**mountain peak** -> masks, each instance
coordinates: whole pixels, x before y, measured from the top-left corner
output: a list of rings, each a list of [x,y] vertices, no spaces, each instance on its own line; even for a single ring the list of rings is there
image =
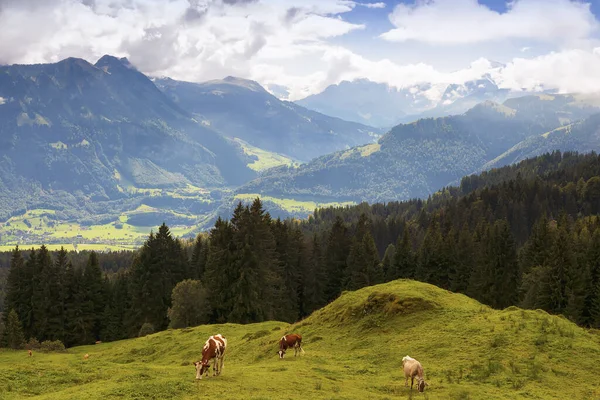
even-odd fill
[[[516,110],[505,105],[496,102],[491,100],[486,100],[467,111],[465,114],[470,116],[474,116],[479,114],[484,115],[496,114],[501,115],[505,117],[512,117],[516,115]]]
[[[232,76],[228,76],[221,80],[221,82],[240,87],[256,92],[264,92],[268,93],[265,88],[262,87],[259,83],[255,81],[237,77]],[[220,81],[211,81],[206,83],[217,83]]]
[[[114,56],[110,55],[104,55],[96,62],[95,66],[99,68],[120,68],[125,67],[129,69],[136,69],[129,61],[126,57],[118,58]]]

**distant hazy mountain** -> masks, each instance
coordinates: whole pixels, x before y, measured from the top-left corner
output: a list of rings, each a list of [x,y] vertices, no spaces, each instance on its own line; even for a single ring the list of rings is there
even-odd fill
[[[386,128],[396,125],[408,115],[418,114],[433,107],[432,100],[427,97],[426,91],[432,89],[430,85],[416,86],[412,88],[400,90],[381,83],[377,83],[364,79],[350,81],[344,81],[339,84],[329,86],[321,93],[296,101],[296,103],[313,110],[348,120]]]
[[[327,116],[290,102],[280,100],[268,92],[256,82],[232,77],[203,83],[193,83],[177,81],[170,79],[154,79],[155,84],[178,105],[192,113],[198,121],[217,130],[227,136],[239,138],[254,146],[304,161],[335,151],[376,141],[382,132],[380,129]]]
[[[297,101],[296,103],[311,109],[348,120],[359,122],[381,127],[390,127],[402,122],[411,122],[421,118],[446,116],[462,114],[479,103],[488,100],[498,102],[502,102],[509,97],[518,95],[506,89],[500,89],[490,76],[486,75],[481,79],[467,82],[463,84],[438,85],[424,84],[416,85],[403,89],[394,88],[387,85],[366,80],[345,81],[328,87],[321,93]]]
[[[33,207],[50,208],[69,208],[68,202],[76,208],[92,207],[90,201],[106,201],[126,198],[125,189],[130,186],[138,188],[168,188],[191,184],[201,187],[220,187],[240,184],[254,177],[255,173],[246,166],[249,161],[239,145],[197,122],[163,93],[144,75],[131,66],[126,59],[104,56],[94,66],[85,60],[71,58],[52,64],[0,66],[0,194],[0,217],[15,211]]]
[[[593,107],[575,106],[571,96],[533,96],[509,102],[517,109],[486,100],[462,115],[434,119],[430,118],[396,126],[375,144],[363,146],[321,157],[297,168],[278,168],[270,171],[239,189],[239,193],[260,193],[277,197],[303,199],[369,201],[390,201],[426,196],[465,175],[472,173],[520,142],[557,128],[575,118],[584,117],[600,110]]]

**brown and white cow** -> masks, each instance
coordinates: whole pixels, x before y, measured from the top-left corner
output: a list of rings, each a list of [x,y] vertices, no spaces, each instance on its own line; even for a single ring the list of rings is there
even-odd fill
[[[221,374],[224,362],[224,355],[228,341],[220,334],[209,337],[204,346],[202,352],[202,360],[194,363],[196,370],[196,379],[198,380],[202,379],[203,375],[208,373],[210,366],[209,364],[211,359],[214,359],[213,372],[213,376]]]
[[[28,356],[31,357],[32,356],[32,352],[29,348],[28,352]]]
[[[411,391],[414,383],[414,378],[417,377],[417,388],[419,392],[423,392],[425,388],[428,384],[424,380],[424,371],[422,366],[419,361],[407,355],[402,360],[402,365],[404,370],[405,378],[405,386],[408,386],[408,378],[411,377]]]
[[[290,334],[282,337],[279,342],[279,350],[278,352],[280,359],[283,359],[287,349],[293,347],[295,356],[300,352],[305,353],[301,346],[302,336],[298,334]]]

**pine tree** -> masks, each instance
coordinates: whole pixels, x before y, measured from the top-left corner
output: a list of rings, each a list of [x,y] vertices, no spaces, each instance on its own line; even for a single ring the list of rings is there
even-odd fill
[[[390,279],[407,278],[414,278],[416,273],[416,258],[413,250],[408,226],[406,226],[403,235],[398,240],[394,257],[393,268],[390,274]]]
[[[248,210],[243,211],[240,217],[232,218],[233,238],[235,249],[232,275],[233,279],[230,288],[232,303],[232,309],[228,320],[245,323],[250,322],[259,322],[273,317],[273,308],[277,294],[277,288],[284,286],[281,276],[277,274],[277,262],[275,254],[275,241],[270,226],[271,222],[270,215],[264,211],[261,201],[257,197]]]
[[[83,311],[83,317],[85,326],[86,336],[83,343],[92,343],[100,338],[100,334],[102,318],[105,307],[105,290],[104,281],[100,267],[98,257],[96,253],[92,251],[89,256],[89,258],[83,273],[82,286],[84,292]]]
[[[326,276],[324,266],[324,258],[322,249],[316,234],[313,237],[310,256],[308,260],[305,264],[305,270],[303,274],[303,292],[301,312],[301,316],[306,316],[324,305],[326,301],[325,296],[325,292]]]
[[[476,253],[473,242],[473,238],[467,224],[464,224],[458,238],[458,243],[456,249],[456,265],[454,270],[450,277],[450,289],[455,292],[464,293],[467,291],[469,280],[476,261]]]
[[[435,219],[430,223],[418,253],[418,269],[416,274],[416,278],[423,281],[431,283],[437,286],[445,286],[448,281],[448,272],[446,260],[443,251],[443,242],[438,221]]]
[[[221,323],[226,322],[227,318],[231,311],[233,301],[230,292],[230,284],[233,278],[232,271],[232,264],[234,260],[233,228],[229,222],[223,220],[219,217],[215,223],[215,225],[210,232],[209,248],[205,273],[202,281],[211,283],[208,287],[210,303],[212,312],[211,322]]]
[[[83,285],[81,270],[77,269],[68,261],[64,274],[64,290],[63,294],[65,321],[64,328],[65,333],[64,338],[64,344],[68,347],[77,345],[90,343],[88,339],[89,335],[87,330],[84,312],[85,293]]]
[[[157,332],[168,327],[167,309],[171,306],[171,296],[173,287],[179,282],[187,278],[191,275],[190,269],[185,252],[179,240],[173,238],[168,227],[163,223],[156,234],[151,233],[135,260],[132,267],[130,276],[132,305],[128,314],[129,328],[129,335],[137,334],[143,323],[150,323]]]
[[[346,262],[347,268],[347,274],[344,286],[345,290],[356,290],[369,285],[368,284],[367,267],[368,261],[363,241],[353,238],[348,257]]]
[[[44,292],[46,299],[48,299],[45,313],[47,320],[47,331],[46,335],[49,340],[64,340],[65,309],[64,302],[64,274],[68,261],[66,249],[62,248],[58,253],[56,260],[44,270],[43,281],[45,283]]]
[[[350,250],[351,243],[348,237],[347,229],[343,221],[340,217],[336,217],[327,239],[327,246],[325,256],[325,266],[327,278],[327,283],[325,292],[327,301],[332,301],[341,293],[342,287],[347,271],[346,263]]]
[[[581,310],[578,305],[581,295],[579,287],[580,283],[577,278],[577,270],[576,259],[572,250],[574,246],[570,230],[565,218],[561,218],[558,229],[555,241],[553,245],[549,263],[549,273],[548,286],[543,289],[542,295],[548,299],[546,307],[547,311],[559,314],[563,314],[574,320],[580,318],[578,314]]]
[[[18,349],[21,348],[25,340],[23,334],[21,323],[15,310],[13,308],[8,314],[6,321],[5,329],[4,334],[4,341],[7,347],[14,349]]]
[[[504,308],[516,304],[518,297],[518,264],[515,243],[509,225],[505,220],[495,222],[492,232],[491,239],[489,243],[488,262],[492,280],[491,306],[498,308]]]
[[[27,286],[31,284],[25,275],[25,263],[20,250],[17,245],[11,256],[10,267],[6,283],[6,294],[4,302],[4,306],[5,310],[15,310],[19,319],[25,319],[28,312],[27,309],[31,300],[25,297]],[[9,313],[4,313],[4,320],[5,324],[8,317]]]
[[[382,262],[382,272],[384,277],[384,281],[388,282],[395,279],[397,275],[394,265],[394,262],[396,247],[394,244],[389,244],[386,249],[384,255]]]
[[[47,310],[51,308],[51,300],[48,296],[49,290],[49,286],[53,283],[45,278],[51,275],[50,271],[53,263],[49,252],[45,246],[41,246],[36,255],[36,259],[34,264],[32,304],[33,317],[32,336],[41,341],[48,340],[51,336],[49,330]]]
[[[203,239],[202,235],[198,235],[195,242],[190,263],[191,272],[190,274],[193,279],[199,279],[203,277],[206,267],[207,258],[208,254],[208,243],[206,239]]]
[[[594,233],[587,252],[587,260],[590,280],[588,280],[587,287],[585,291],[586,294],[584,302],[582,324],[596,328],[600,328],[600,228],[597,228]]]

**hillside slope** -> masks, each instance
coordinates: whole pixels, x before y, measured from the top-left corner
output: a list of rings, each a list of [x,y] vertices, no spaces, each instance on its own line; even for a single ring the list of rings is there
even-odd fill
[[[169,79],[155,79],[154,83],[177,104],[184,109],[194,114],[199,121],[216,129],[228,137],[239,138],[257,147],[304,161],[332,152],[375,141],[383,132],[379,129],[353,122],[349,122],[312,111],[293,103],[280,100],[266,91],[258,82],[232,77],[201,83],[182,82]]]
[[[276,197],[300,200],[309,200],[387,202],[419,197],[423,198],[466,175],[478,171],[487,163],[523,141],[598,112],[597,108],[576,103],[572,96],[530,96],[500,104],[488,101],[479,104],[463,114],[449,117],[422,119],[412,123],[399,125],[393,128],[376,143],[330,154],[319,158],[297,168],[280,167],[269,171],[239,189],[237,193],[257,193]],[[555,149],[543,147],[538,154]],[[554,148],[563,150],[560,144],[555,144]]]
[[[138,188],[164,188],[185,187],[190,184],[202,187],[219,187],[241,184],[256,175],[246,165],[250,160],[239,145],[194,121],[190,115],[170,100],[144,75],[131,66],[127,60],[105,55],[93,65],[84,60],[71,58],[52,64],[1,66],[0,71],[0,146],[0,197],[6,194],[10,198],[13,190],[19,195],[1,204],[0,219],[18,210],[36,208],[62,209],[66,198],[72,208],[89,207],[90,202],[124,199],[127,186]]]
[[[422,361],[429,386],[425,394],[428,399],[506,399],[525,398],[548,399],[595,399],[600,397],[599,373],[600,337],[565,320],[539,311],[525,311],[512,307],[503,311],[495,311],[463,295],[450,293],[430,285],[412,281],[401,280],[342,294],[340,298],[300,323],[292,325],[274,322],[246,325],[227,324],[168,331],[143,338],[71,349],[67,354],[35,354],[31,360],[24,352],[0,352],[0,396],[6,400],[32,396],[41,399],[79,399],[84,392],[87,399],[138,398],[166,398],[189,399],[208,396],[224,399],[294,399],[303,398],[326,399],[383,399],[409,395],[401,371],[401,358],[408,354]],[[229,341],[223,376],[195,382],[192,362],[198,359],[202,346],[208,335],[222,333]],[[278,360],[276,353],[278,339],[289,331],[303,334],[305,355]],[[91,355],[88,361],[81,360],[84,353]]]
[[[564,126],[543,134],[531,137],[519,143],[501,155],[485,165],[484,169],[496,168],[511,164],[549,152],[559,149],[562,151],[576,151],[581,153],[600,150],[600,114],[596,114],[584,120]]]

